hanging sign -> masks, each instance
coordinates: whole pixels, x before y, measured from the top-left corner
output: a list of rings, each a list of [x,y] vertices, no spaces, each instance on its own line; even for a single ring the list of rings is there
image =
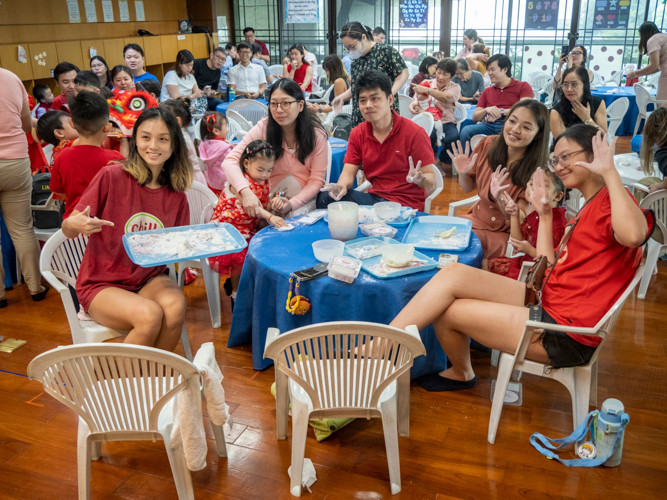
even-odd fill
[[[631,0],[595,0],[594,29],[627,29],[629,21]]]
[[[401,28],[423,28],[427,27],[428,18],[428,0],[401,0],[399,6],[399,24]]]
[[[319,22],[319,0],[285,0],[286,4],[286,24],[315,23]]]
[[[559,0],[542,1],[536,0],[526,2],[525,29],[539,30],[552,29],[556,29],[557,25],[559,8]]]

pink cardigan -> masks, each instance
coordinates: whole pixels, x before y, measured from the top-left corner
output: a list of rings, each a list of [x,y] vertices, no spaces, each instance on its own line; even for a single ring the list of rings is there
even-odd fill
[[[316,197],[325,182],[328,159],[327,137],[323,131],[316,130],[317,138],[315,147],[311,155],[307,157],[305,164],[299,162],[297,152],[290,153],[283,142],[283,152],[281,158],[275,162],[274,169],[269,180],[271,187],[275,186],[288,176],[293,176],[302,187],[302,191],[292,199],[292,210],[297,209]],[[257,140],[266,140],[266,133],[268,118],[264,118],[257,124],[229,154],[221,164],[228,180],[238,192],[249,186],[239,166],[239,161],[242,153],[250,142]]]
[[[209,186],[220,191],[225,188],[225,183],[227,179],[221,165],[234,146],[225,141],[213,139],[213,140],[202,141],[199,146],[200,158],[206,166],[205,176]]]

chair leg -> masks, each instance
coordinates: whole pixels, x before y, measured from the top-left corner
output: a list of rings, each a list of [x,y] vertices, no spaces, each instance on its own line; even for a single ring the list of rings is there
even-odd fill
[[[277,431],[278,440],[287,440],[287,432],[289,412],[289,398],[288,377],[284,374],[276,370],[275,376],[276,386],[276,409]]]
[[[597,408],[597,388],[598,366],[598,361],[597,358],[591,366],[591,379],[590,388],[589,405]]]
[[[491,365],[497,368],[500,355],[500,351],[498,350],[493,349],[492,351],[491,360]]]
[[[388,464],[392,495],[398,494],[401,490],[400,463],[397,426],[397,399],[394,397],[388,401],[381,403],[381,409],[384,437]]]
[[[78,482],[78,496],[79,500],[88,500],[90,496],[90,464],[91,458],[90,454],[91,444],[88,439],[90,434],[87,424],[80,417],[78,426],[77,445]]]
[[[494,444],[497,432],[500,416],[503,408],[505,395],[513,370],[515,357],[506,353],[502,353],[499,360],[498,371],[489,423],[488,436],[488,443]]]
[[[162,433],[173,476],[179,500],[194,500],[195,498],[191,474],[187,467],[185,456],[183,451],[182,444],[177,447],[172,447],[170,440],[171,428],[170,424]]]
[[[226,444],[223,427],[221,426],[211,424],[215,439],[218,455],[220,457],[227,457],[227,451]]]
[[[201,259],[202,270],[204,278],[211,319],[212,328],[221,328],[221,305],[220,282],[220,277],[219,273],[213,271],[210,267],[206,259]]]
[[[573,424],[575,429],[584,421],[589,412],[589,408],[591,381],[591,367],[574,367],[574,378],[573,413]]]
[[[644,271],[641,279],[637,296],[640,299],[645,299],[648,286],[661,249],[663,247],[659,243],[652,239],[649,239],[647,246],[648,248]]]
[[[181,340],[183,347],[185,356],[189,361],[193,361],[193,357],[186,326],[184,322],[181,335]]]
[[[633,135],[633,137],[636,136],[640,125],[643,118],[643,114],[641,113],[639,113],[637,117],[637,119]]]
[[[95,461],[100,460],[102,455],[101,450],[101,445],[102,443],[100,441],[90,442],[90,459],[91,461]]]
[[[407,437],[409,436],[410,417],[410,373],[409,371],[397,379],[397,393],[396,393],[398,417],[398,432],[400,436]]]
[[[292,405],[292,443],[291,466],[291,474],[290,491],[293,496],[301,497],[303,467],[308,427],[308,421],[309,413],[307,405],[297,400],[293,400]]]

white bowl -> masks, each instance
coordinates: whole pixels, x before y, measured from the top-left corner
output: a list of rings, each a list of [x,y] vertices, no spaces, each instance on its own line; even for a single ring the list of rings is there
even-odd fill
[[[401,203],[393,202],[382,202],[374,204],[374,210],[377,216],[381,219],[385,220],[389,220],[397,218],[400,214]]]
[[[315,257],[320,261],[324,263],[329,263],[332,258],[342,256],[345,248],[345,242],[331,239],[315,241],[312,246]]]
[[[387,265],[391,267],[405,267],[411,262],[414,252],[414,246],[409,244],[390,244],[381,247],[382,261]]]

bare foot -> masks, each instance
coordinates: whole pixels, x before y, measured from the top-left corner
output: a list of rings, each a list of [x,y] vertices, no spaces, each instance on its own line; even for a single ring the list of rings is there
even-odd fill
[[[466,382],[473,379],[475,375],[471,368],[470,373],[466,373],[465,371],[456,369],[453,365],[452,367],[445,370],[439,373],[441,377],[462,382]]]

